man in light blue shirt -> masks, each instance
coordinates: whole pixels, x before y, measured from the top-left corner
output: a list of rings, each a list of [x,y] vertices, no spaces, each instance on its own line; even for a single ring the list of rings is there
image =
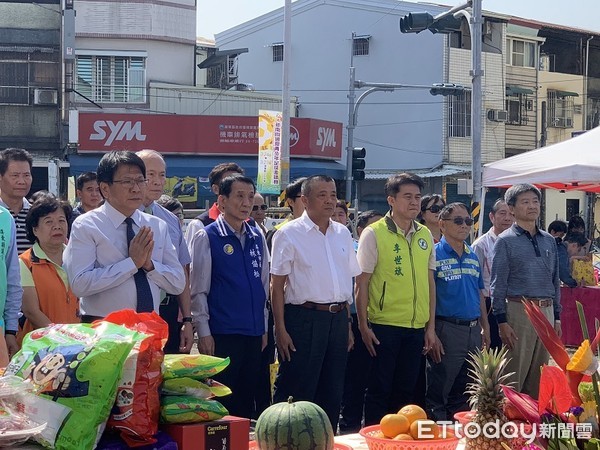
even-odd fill
[[[186,286],[179,296],[168,293],[161,303],[160,310],[160,315],[169,324],[169,337],[164,349],[165,353],[189,353],[193,344],[193,321],[191,311],[191,299],[189,285],[189,267],[191,259],[178,218],[172,213],[155,202],[164,192],[164,187],[166,183],[166,164],[161,154],[153,150],[146,149],[136,153],[143,161],[145,165],[148,184],[144,197],[144,201],[140,208],[145,212],[161,219],[167,223],[171,240],[177,252],[179,260],[186,274]],[[181,323],[178,317],[181,316]]]

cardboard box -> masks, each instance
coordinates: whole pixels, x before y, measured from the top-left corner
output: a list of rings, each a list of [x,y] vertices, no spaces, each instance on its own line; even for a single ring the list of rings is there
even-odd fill
[[[247,450],[249,446],[250,419],[242,418],[231,416],[225,416],[224,418],[216,421],[193,424],[181,424],[161,425],[162,430],[171,436],[178,446],[178,450]]]

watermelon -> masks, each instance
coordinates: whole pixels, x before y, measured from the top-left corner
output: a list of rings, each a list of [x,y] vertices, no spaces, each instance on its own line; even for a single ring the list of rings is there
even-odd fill
[[[258,419],[255,430],[259,450],[334,450],[334,434],[328,417],[322,408],[315,404],[307,401],[293,402],[293,398],[289,397],[288,401],[275,404],[265,410]]]

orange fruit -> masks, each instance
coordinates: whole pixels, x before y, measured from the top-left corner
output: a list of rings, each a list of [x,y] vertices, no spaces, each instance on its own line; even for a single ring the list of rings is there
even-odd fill
[[[408,433],[410,428],[410,423],[406,416],[399,414],[388,414],[381,419],[380,424],[380,428],[384,435],[388,438],[393,438],[398,435],[404,433]]]
[[[380,439],[384,439],[386,438],[382,431],[375,431],[371,434],[371,438],[372,437]]]
[[[415,421],[421,419],[427,419],[427,415],[425,411],[421,407],[417,405],[410,404],[401,408],[398,412],[398,414],[402,414],[408,418],[411,425]]]
[[[413,440],[412,436],[410,434],[402,433],[393,438],[393,440]]]
[[[440,439],[440,429],[438,425],[432,420],[427,420],[419,419],[410,424],[410,435],[415,439],[421,440],[428,439]]]

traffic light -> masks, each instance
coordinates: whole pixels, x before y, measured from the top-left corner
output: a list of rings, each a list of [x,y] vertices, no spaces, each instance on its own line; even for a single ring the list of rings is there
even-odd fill
[[[456,18],[451,15],[435,20],[431,14],[424,12],[418,13],[410,13],[401,18],[400,19],[400,31],[403,33],[418,33],[427,29],[434,33],[448,33],[460,30],[462,22],[460,18]]]
[[[427,29],[431,26],[434,20],[432,15],[428,13],[410,13],[404,17],[400,18],[400,31],[403,33],[418,33]]]
[[[364,173],[365,165],[365,161],[364,159],[366,155],[366,148],[356,148],[352,149],[352,177],[354,181],[361,181],[365,179],[365,171]]]
[[[457,96],[462,94],[466,90],[464,86],[451,83],[435,83],[430,90],[430,94],[432,95],[453,96]]]

